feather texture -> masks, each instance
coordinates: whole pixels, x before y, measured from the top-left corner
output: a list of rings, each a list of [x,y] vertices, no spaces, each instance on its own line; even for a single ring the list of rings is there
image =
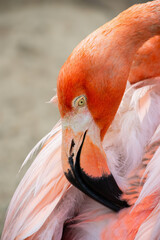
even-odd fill
[[[62,138],[62,131],[60,122],[34,147],[25,160],[22,166],[37,153],[38,154],[19,185],[10,203],[2,237],[2,240],[53,240],[68,239],[84,240],[151,239],[159,238],[160,232],[160,178],[160,166],[159,162],[160,150],[160,80],[159,73],[155,67],[151,74],[143,72],[143,79],[139,76],[133,74],[141,68],[137,63],[139,58],[143,66],[143,70],[147,68],[149,61],[144,61],[144,54],[148,49],[151,53],[153,48],[158,63],[159,59],[156,49],[159,49],[159,37],[152,37],[160,33],[160,0],[156,0],[142,5],[137,5],[123,12],[116,18],[95,31],[79,44],[63,66],[58,78],[57,92],[60,113],[63,121],[63,142]],[[77,159],[73,159],[75,152],[79,147],[81,139],[76,136],[86,136],[81,154],[81,163],[78,169],[87,170],[88,175],[92,172],[88,179],[95,179],[111,172],[119,187],[123,191],[122,198],[128,201],[131,206],[116,213],[112,211],[91,199],[72,186],[66,179],[62,171],[69,170]],[[81,101],[76,107],[75,100],[85,95],[86,102]],[[133,62],[134,57],[136,52],[142,45],[141,49]],[[128,84],[125,92],[127,77],[133,85]],[[78,177],[74,174],[73,181],[78,182]],[[152,38],[147,44],[141,45],[150,38]],[[50,101],[57,102],[57,96]],[[61,164],[61,148],[62,156],[63,170]],[[148,54],[152,60],[154,54]],[[73,161],[69,161],[68,152]],[[132,64],[133,72],[130,70]],[[81,106],[86,103],[85,107]]]
[[[61,140],[61,128],[59,123],[47,136],[40,141],[38,145],[34,148],[25,161],[25,163],[42,144],[50,137],[48,144],[42,149],[32,164],[24,177],[18,187],[13,197],[9,207],[7,216],[2,237],[2,239],[6,240],[19,239],[24,239],[30,236],[39,230],[45,222],[49,217],[55,208],[57,204],[69,187],[70,185],[64,177],[62,169],[60,160]]]

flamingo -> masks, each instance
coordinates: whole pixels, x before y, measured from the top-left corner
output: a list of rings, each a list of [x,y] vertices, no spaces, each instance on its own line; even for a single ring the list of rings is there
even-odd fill
[[[34,147],[25,160],[23,165],[40,149],[38,154],[19,185],[11,201],[7,215],[1,240],[59,240],[82,239],[87,240],[148,239],[160,239],[160,157],[160,35],[160,0],[143,4],[135,5],[121,13],[115,18],[92,33],[77,46],[67,60],[60,71],[57,84],[57,95],[51,101],[58,103],[61,119],[53,129]]]

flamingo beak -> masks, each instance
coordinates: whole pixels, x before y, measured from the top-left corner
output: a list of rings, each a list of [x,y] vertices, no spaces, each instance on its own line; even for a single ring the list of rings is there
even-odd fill
[[[93,137],[90,131],[81,132],[75,133],[72,128],[68,127],[68,128],[63,129],[62,138],[62,162],[64,173],[66,177],[73,185],[92,198],[115,211],[118,211],[122,208],[128,206],[128,205],[125,201],[121,201],[119,198],[122,193],[113,177],[108,168],[106,156],[102,147],[100,139],[100,136]]]

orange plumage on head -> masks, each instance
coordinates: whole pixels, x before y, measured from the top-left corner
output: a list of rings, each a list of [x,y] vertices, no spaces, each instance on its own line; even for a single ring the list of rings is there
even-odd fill
[[[74,184],[76,172],[73,168],[76,166],[76,159],[77,153],[80,160],[80,169],[92,179],[94,171],[94,180],[97,172],[97,177],[110,174],[107,164],[107,160],[102,147],[102,142],[105,134],[112,122],[118,109],[124,93],[131,66],[136,52],[142,46],[144,42],[155,35],[160,33],[159,18],[159,13],[155,7],[160,8],[159,3],[146,3],[143,8],[137,5],[125,11],[110,22],[104,25],[91,34],[76,47],[62,68],[59,74],[57,88],[59,107],[62,119],[62,130],[63,134],[62,147],[62,162],[64,167],[64,171],[68,178]],[[74,101],[83,95],[86,99],[85,108],[74,106]],[[76,149],[84,134],[83,147],[81,151],[81,157]],[[90,162],[92,162],[91,169],[89,169],[88,158],[85,156],[90,156]],[[100,150],[99,155],[96,154],[98,147]],[[103,165],[101,170],[95,167]],[[71,133],[68,135],[68,130]]]

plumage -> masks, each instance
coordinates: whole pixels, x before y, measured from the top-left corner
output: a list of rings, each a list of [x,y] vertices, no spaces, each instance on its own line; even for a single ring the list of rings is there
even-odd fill
[[[160,11],[160,0],[143,4],[135,5],[122,13],[110,22],[105,24],[90,35],[78,45],[63,66],[58,77],[57,94],[51,101],[58,104],[62,120],[35,146],[26,159],[24,165],[35,153],[39,152],[17,189],[10,204],[1,240],[52,240],[82,240],[90,240],[107,239],[111,240],[124,239],[159,239],[160,233],[160,166],[159,162],[160,158],[160,72],[158,67],[160,63]]]

